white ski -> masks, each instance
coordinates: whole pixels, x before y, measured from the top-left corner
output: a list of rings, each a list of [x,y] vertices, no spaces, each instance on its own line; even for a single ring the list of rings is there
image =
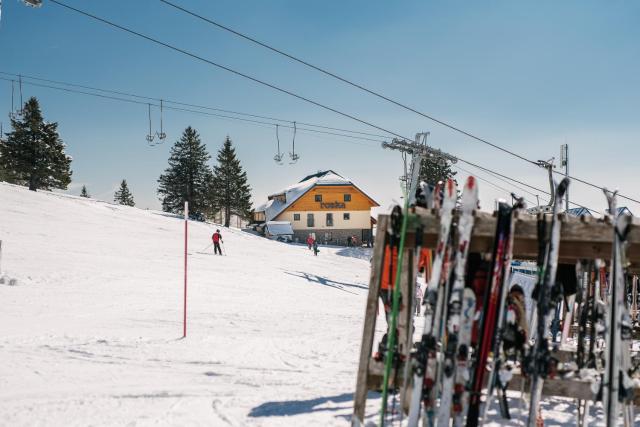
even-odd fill
[[[453,399],[455,374],[460,352],[467,354],[470,340],[470,334],[467,342],[462,342],[460,335],[462,311],[464,299],[466,266],[470,240],[474,222],[474,212],[478,203],[478,189],[476,180],[473,176],[469,176],[464,187],[461,200],[461,210],[457,224],[458,242],[455,263],[454,282],[452,287],[446,315],[447,323],[447,335],[444,353],[442,387],[440,403],[438,411],[437,426],[448,426],[451,415],[451,408]],[[465,318],[465,329],[470,329],[468,323],[473,321],[473,310],[470,314],[471,318]]]

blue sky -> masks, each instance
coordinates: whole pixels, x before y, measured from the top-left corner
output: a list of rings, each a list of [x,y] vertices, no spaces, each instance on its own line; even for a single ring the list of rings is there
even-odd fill
[[[535,160],[558,156],[560,143],[570,144],[571,173],[638,198],[636,161],[640,136],[640,2],[543,1],[530,3],[505,1],[471,2],[422,1],[264,2],[186,0],[179,4],[319,65]],[[302,158],[297,164],[278,166],[272,160],[276,147],[274,128],[175,111],[165,113],[166,144],[149,148],[144,138],[148,129],[146,107],[24,85],[24,96],[38,96],[46,119],[59,122],[61,134],[73,159],[74,181],[69,191],[76,194],[83,183],[95,197],[110,200],[119,181],[126,177],[140,207],[158,208],[157,179],[166,166],[170,146],[188,124],[197,129],[214,157],[226,135],[231,135],[254,191],[254,204],[260,204],[266,195],[320,169],[332,169],[351,178],[384,206],[400,200],[401,157],[372,142],[348,143],[345,138],[298,133],[295,146]],[[30,75],[262,115],[364,131],[377,131],[76,14],[44,0],[44,8],[33,10],[14,0],[4,0],[0,25],[0,71]],[[430,144],[541,188],[548,188],[544,171],[292,62],[170,8],[157,0],[65,1],[69,4],[96,14],[405,135],[430,130]],[[573,182],[570,198],[600,210],[606,203],[599,191]],[[0,120],[7,129],[11,84],[0,80]],[[495,198],[509,195],[481,181],[482,207],[491,208]],[[283,151],[290,151],[291,132],[280,130]],[[478,176],[513,190],[511,186],[479,172]],[[620,200],[638,214],[640,205]]]

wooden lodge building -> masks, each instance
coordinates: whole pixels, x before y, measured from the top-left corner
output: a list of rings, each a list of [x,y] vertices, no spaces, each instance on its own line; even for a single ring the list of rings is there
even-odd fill
[[[314,233],[318,243],[346,245],[348,236],[355,236],[357,244],[372,241],[372,228],[374,221],[370,212],[371,208],[380,205],[366,194],[351,181],[332,171],[328,170],[307,176],[298,183],[269,196],[267,202],[254,210],[253,221],[258,224],[273,221],[285,221],[291,223],[295,241],[304,242],[309,234]]]

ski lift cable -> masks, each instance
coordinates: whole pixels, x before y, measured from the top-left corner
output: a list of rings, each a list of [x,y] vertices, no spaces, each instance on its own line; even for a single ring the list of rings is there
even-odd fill
[[[519,180],[500,173],[467,160],[462,159],[458,156],[458,161],[469,165],[481,170],[492,174],[496,176],[500,177],[527,187],[544,194],[548,196],[551,193],[547,190],[544,190],[531,185]],[[601,212],[597,209],[590,208],[576,202],[570,200],[570,204],[572,204],[578,207],[584,208],[594,212]]]
[[[506,148],[475,135],[468,131],[430,115],[371,89],[347,79],[333,72],[327,70],[267,44],[206,17],[175,4],[167,0],[158,0],[161,2],[196,18],[219,28],[285,57],[301,64],[305,66],[379,98],[406,110],[412,112],[471,139],[494,148],[530,164],[536,164],[536,162],[512,150]],[[568,178],[600,190],[605,190],[605,188],[597,184],[569,175]],[[618,193],[618,197],[640,204],[640,200]],[[561,171],[554,170],[553,173],[565,176]],[[60,3],[55,0],[50,0],[58,4]],[[384,131],[386,130],[373,126]]]
[[[223,70],[258,84],[272,89],[323,109],[353,120],[391,135],[402,138],[402,135],[355,116],[301,95],[266,81],[226,66],[184,49],[175,46],[113,22],[76,8],[66,4],[58,0],[50,0],[50,2],[98,21],[136,36],[184,55],[208,64],[218,69]]]
[[[511,195],[513,191],[503,187],[485,178],[478,176],[477,173],[473,173],[470,171],[455,164],[453,167],[471,176],[473,176],[479,180],[484,182],[497,189]],[[531,206],[535,206],[537,204],[526,198],[523,199]],[[517,188],[515,185],[511,184],[513,188]]]
[[[23,81],[24,84],[67,92],[80,94],[118,101],[120,101],[147,106],[148,102],[139,101],[125,98],[67,88],[26,81]],[[216,117],[226,118],[234,120],[266,125],[270,127],[274,125],[274,123],[226,115],[211,113],[204,111],[177,107],[173,107],[164,105],[163,108],[176,111],[180,111]],[[317,133],[375,142],[380,143],[384,140],[359,136],[308,128],[302,128],[298,127],[298,130]],[[293,126],[279,124],[282,127],[293,129]],[[0,80],[11,81],[11,79],[0,77]],[[159,107],[159,104],[152,103],[151,106]],[[147,98],[151,100],[157,100],[154,98]],[[344,130],[347,132],[354,132],[352,131]],[[320,125],[312,125],[317,127]]]
[[[100,88],[94,86],[90,86],[32,76],[23,75],[23,78],[61,85],[91,90],[119,95],[151,101],[158,101],[161,99],[117,90],[112,90]],[[226,113],[275,121],[293,124],[292,120],[248,113],[208,106],[165,99],[163,99],[165,104],[167,103],[172,104],[214,111],[218,111]],[[351,133],[382,138],[386,138],[386,135],[333,127],[311,123],[303,122],[297,122],[300,124],[318,128]],[[10,73],[0,70],[0,74],[17,77],[17,74]],[[29,84],[27,81],[23,83]]]

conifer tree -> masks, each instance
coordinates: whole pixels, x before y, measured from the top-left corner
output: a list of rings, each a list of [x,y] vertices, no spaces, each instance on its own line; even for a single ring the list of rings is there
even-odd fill
[[[70,168],[71,158],[65,154],[65,146],[57,131],[57,123],[44,122],[37,98],[32,97],[25,103],[22,116],[11,120],[12,132],[7,133],[5,138],[0,145],[0,168],[3,172],[7,181],[11,183],[28,186],[30,190],[44,189],[48,190],[52,188],[66,189],[71,180],[72,172]]]
[[[222,148],[218,151],[217,160],[218,164],[214,168],[214,175],[211,190],[211,198],[214,210],[224,212],[224,224],[227,228],[230,223],[230,218],[233,213],[242,218],[249,218],[251,210],[251,189],[247,182],[247,176],[236,156],[235,149],[233,148],[231,139],[227,136]]]
[[[421,164],[419,176],[419,181],[424,181],[429,184],[435,186],[440,181],[446,182],[446,180],[455,176],[457,172],[453,171],[449,162],[443,159],[441,160],[426,158],[424,158]]]
[[[119,190],[115,192],[114,198],[114,202],[115,202],[121,205],[131,206],[135,206],[134,200],[132,195],[128,187],[126,180],[123,179],[120,186]]]
[[[168,167],[158,180],[159,186],[158,190],[163,210],[167,212],[182,213],[185,201],[189,202],[189,211],[195,215],[204,213],[209,211],[210,205],[208,198],[208,191],[211,184],[212,176],[211,170],[207,163],[210,157],[196,130],[189,126],[184,131],[181,137],[171,149]]]
[[[81,190],[80,197],[82,197],[89,198],[90,196],[87,190],[86,185],[83,185]]]

